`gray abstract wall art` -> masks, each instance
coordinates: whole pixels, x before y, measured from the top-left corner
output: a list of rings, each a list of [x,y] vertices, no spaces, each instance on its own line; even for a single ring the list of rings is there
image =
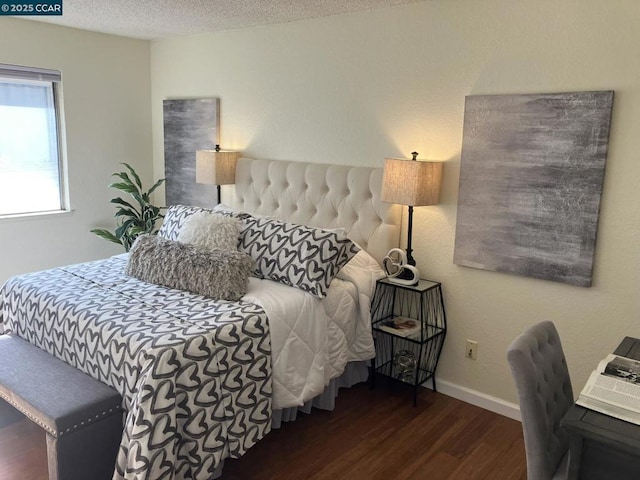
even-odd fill
[[[591,286],[593,261],[613,101],[613,90],[548,94],[466,96],[454,259],[454,264],[556,281],[584,287]]]
[[[214,207],[217,203],[217,190],[215,185],[197,184],[195,178],[196,150],[213,149],[219,141],[219,98],[208,98],[206,99],[169,99],[163,101],[164,137],[165,171],[166,182],[165,189],[167,206],[179,204],[206,207]]]

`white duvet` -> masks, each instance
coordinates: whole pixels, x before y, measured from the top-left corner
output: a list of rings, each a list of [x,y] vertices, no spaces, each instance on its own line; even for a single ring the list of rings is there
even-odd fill
[[[376,261],[362,249],[338,274],[331,284],[327,297],[321,300],[310,294],[298,289],[267,280],[251,278],[248,291],[243,300],[260,305],[268,315],[271,335],[273,382],[273,410],[303,405],[307,401],[320,394],[332,379],[342,374],[348,361],[370,360],[375,354],[370,321],[370,303],[377,279],[382,278],[384,273]]]

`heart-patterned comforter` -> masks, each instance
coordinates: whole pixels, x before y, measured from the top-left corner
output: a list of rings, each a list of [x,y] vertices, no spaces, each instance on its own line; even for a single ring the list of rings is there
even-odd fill
[[[267,317],[262,308],[252,303],[214,301],[205,297],[142,282],[124,274],[126,258],[118,257],[14,277],[0,289],[0,328],[23,338],[117,390],[123,396],[123,405],[127,413],[114,479],[209,479],[226,457],[237,458],[271,429],[271,352]]]

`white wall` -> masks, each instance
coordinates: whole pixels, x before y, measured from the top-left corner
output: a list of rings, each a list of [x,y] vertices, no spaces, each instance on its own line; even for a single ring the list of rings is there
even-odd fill
[[[113,206],[108,201],[119,193],[106,187],[112,181],[111,174],[122,169],[120,162],[128,162],[135,166],[147,184],[152,181],[150,94],[150,42],[99,34],[19,19],[3,17],[0,21],[0,62],[56,69],[62,72],[64,109],[66,124],[66,144],[71,208],[75,211],[71,215],[13,219],[0,219],[0,283],[14,274],[104,257],[124,251],[116,245],[100,239],[88,231],[95,226],[114,227]]]
[[[441,205],[415,209],[414,254],[425,276],[443,282],[449,329],[438,377],[443,380],[515,403],[516,397],[504,355],[511,339],[528,326],[543,319],[553,320],[561,332],[576,390],[580,388],[599,359],[614,348],[624,335],[640,336],[640,153],[640,4],[635,0],[432,0],[410,5],[279,25],[157,41],[151,47],[153,132],[155,177],[163,175],[162,99],[173,97],[220,97],[222,146],[242,149],[250,157],[344,164],[382,166],[385,156],[408,156],[413,149],[421,153],[420,158],[446,161]],[[614,111],[596,252],[593,288],[584,288],[462,267],[452,264],[465,95],[602,90],[615,89]],[[466,338],[479,341],[478,358],[475,362],[462,357]]]

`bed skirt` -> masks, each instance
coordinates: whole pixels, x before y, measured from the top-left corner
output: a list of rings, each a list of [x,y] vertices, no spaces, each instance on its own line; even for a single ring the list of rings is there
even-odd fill
[[[291,422],[296,420],[298,412],[310,413],[312,408],[331,411],[335,409],[335,400],[339,393],[339,388],[349,388],[354,385],[368,380],[368,362],[363,361],[351,362],[346,365],[344,373],[340,376],[332,380],[322,393],[299,407],[294,407],[273,411],[272,416],[272,429],[280,429],[282,422]]]
[[[302,406],[283,409],[273,411],[272,416],[272,429],[279,429],[283,422],[292,422],[296,420],[298,412],[310,413],[312,408],[331,411],[335,409],[335,400],[338,396],[340,388],[349,388],[356,384],[367,381],[369,376],[369,361],[357,361],[348,363],[343,374],[335,379],[331,380],[329,384],[321,394],[310,400]],[[218,467],[211,479],[216,479],[221,477],[224,466],[224,460]]]

